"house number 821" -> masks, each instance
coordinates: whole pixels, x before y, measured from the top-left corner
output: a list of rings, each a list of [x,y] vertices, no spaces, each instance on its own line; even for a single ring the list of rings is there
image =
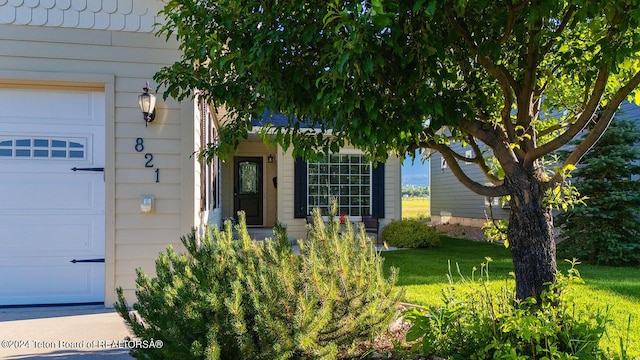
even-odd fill
[[[144,167],[147,168],[152,168],[154,167],[153,162],[154,157],[153,154],[149,153],[145,153],[144,157],[146,160]],[[142,138],[136,138],[134,148],[136,152],[140,152],[144,151],[144,139]],[[159,181],[159,169],[155,169],[154,174],[155,172],[155,182],[158,183]]]

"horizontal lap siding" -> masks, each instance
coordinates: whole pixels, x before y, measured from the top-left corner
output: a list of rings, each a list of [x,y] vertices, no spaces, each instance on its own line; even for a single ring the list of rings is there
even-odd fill
[[[633,120],[637,124],[635,125],[640,127],[640,106],[628,102],[624,102],[616,115],[616,118]]]
[[[193,109],[191,104],[162,99],[162,94],[158,94],[158,114],[156,120],[146,128],[136,101],[146,81],[151,81],[152,92],[156,92],[152,79],[155,72],[178,59],[177,45],[149,33],[139,33],[13,25],[0,25],[0,73],[41,73],[44,80],[54,74],[101,74],[114,76],[112,100],[113,108],[107,110],[107,128],[112,123],[115,139],[107,139],[107,160],[115,166],[114,183],[107,184],[115,198],[107,201],[107,256],[115,254],[115,263],[107,266],[107,305],[114,301],[113,286],[121,286],[128,290],[129,299],[133,293],[136,267],[143,266],[145,271],[153,273],[153,262],[159,252],[164,250],[168,244],[181,249],[179,237],[187,233],[196,223],[193,204],[199,192],[194,190],[194,139]],[[155,214],[140,214],[141,195],[155,195]],[[152,153],[154,168],[145,168],[145,153]],[[138,153],[134,148],[137,137],[144,139],[144,150]],[[155,169],[160,169],[160,183],[155,183]]]
[[[445,169],[441,169],[441,163],[442,157],[439,153],[435,153],[431,159],[430,163],[431,173],[431,216],[446,216],[477,219],[485,219],[487,212],[487,208],[484,196],[479,195],[469,190],[456,179],[448,165]],[[462,163],[461,167],[469,177],[482,184],[487,182],[485,177],[477,165],[473,164],[466,164]],[[494,206],[494,217],[499,218],[504,218],[508,216],[508,212],[503,209],[496,209]],[[464,150],[459,147],[454,149],[463,154]]]
[[[384,227],[392,221],[402,219],[401,198],[401,165],[399,159],[394,156],[390,156],[385,163],[385,177],[384,181],[385,191],[384,199],[385,217],[380,220],[380,228]]]

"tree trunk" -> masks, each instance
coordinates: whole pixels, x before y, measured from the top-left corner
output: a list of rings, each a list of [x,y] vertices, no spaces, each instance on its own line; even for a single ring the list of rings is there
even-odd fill
[[[505,183],[511,192],[509,225],[507,231],[507,235],[514,265],[516,281],[516,295],[519,300],[534,296],[539,299],[542,291],[546,288],[545,284],[554,281],[557,270],[556,257],[556,249],[553,231],[553,221],[551,209],[543,205],[544,191],[535,177],[527,174],[519,174],[515,176],[507,176]]]

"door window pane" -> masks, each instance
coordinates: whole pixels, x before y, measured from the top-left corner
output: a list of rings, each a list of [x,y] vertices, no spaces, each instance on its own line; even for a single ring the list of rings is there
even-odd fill
[[[242,195],[258,194],[258,165],[253,162],[243,162],[238,164],[239,188],[238,193]]]

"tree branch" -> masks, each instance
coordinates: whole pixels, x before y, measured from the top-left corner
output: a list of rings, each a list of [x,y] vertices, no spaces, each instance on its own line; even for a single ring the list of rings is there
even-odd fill
[[[519,85],[504,66],[496,66],[491,59],[478,53],[478,46],[471,36],[465,24],[457,18],[450,7],[445,7],[445,12],[450,24],[467,46],[472,53],[477,56],[479,64],[485,68],[502,86],[509,87],[516,91],[518,90]]]
[[[544,53],[548,52],[555,42],[555,39],[557,39],[565,29],[571,19],[576,11],[577,11],[578,7],[577,5],[572,5],[574,6],[569,7],[562,20],[560,24],[554,33],[555,36],[549,38],[551,39],[548,44],[544,48]]]
[[[616,92],[603,110],[594,127],[579,145],[575,148],[564,162],[562,167],[569,165],[574,165],[578,163],[587,152],[591,149],[604,133],[613,119],[620,105],[631,92],[640,85],[640,72],[637,72],[626,85],[621,88]],[[556,172],[552,178],[548,181],[546,186],[553,186],[562,181],[563,173]]]
[[[458,126],[472,136],[480,140],[492,149],[494,155],[497,159],[506,173],[514,173],[520,171],[520,162],[516,155],[512,149],[508,140],[500,136],[500,133],[493,129],[489,130],[484,129],[484,127],[489,125],[478,121],[464,121]]]
[[[561,22],[555,32],[555,37],[552,37],[547,45],[543,47],[537,47],[535,39],[543,27],[543,20],[539,19],[536,24],[536,28],[530,31],[525,58],[524,76],[521,86],[521,92],[517,93],[518,110],[516,123],[523,128],[530,136],[520,138],[520,151],[516,150],[516,155],[525,163],[526,154],[536,148],[537,138],[535,131],[530,125],[533,119],[531,115],[539,113],[539,98],[542,94],[543,88],[538,88],[537,84],[538,80],[537,76],[537,72],[541,57],[549,51],[556,38],[560,36],[577,10],[577,6],[570,6],[567,10]],[[534,110],[530,107],[536,107]],[[546,87],[545,83],[542,87]]]
[[[569,127],[570,124],[565,122],[565,123],[553,125],[538,132],[537,135],[538,138],[543,137],[550,134],[551,133],[558,130]]]
[[[511,143],[516,141],[515,127],[511,120],[511,113],[513,105],[513,101],[511,97],[511,93],[510,93],[508,88],[501,86],[503,92],[504,100],[504,105],[501,111],[501,118],[507,134],[507,137]]]
[[[505,31],[503,35],[499,40],[500,44],[505,44],[508,40],[511,34],[515,20],[515,10],[513,6],[513,5],[508,2],[507,1],[508,14],[507,21],[505,27]]]
[[[527,152],[524,160],[526,164],[531,164],[537,159],[560,148],[573,139],[578,133],[584,129],[595,113],[602,97],[610,74],[609,70],[601,69],[598,74],[591,96],[584,109],[580,114],[576,122],[569,126],[566,131],[551,141],[539,147]]]
[[[476,161],[474,161],[480,168],[487,179],[495,185],[500,185],[503,181],[494,175],[490,173],[490,168],[488,167],[484,158],[482,155],[482,152],[479,146],[473,137],[469,137],[468,142],[472,148],[474,152]]]
[[[480,148],[475,139],[470,135],[466,140],[473,149],[475,156],[471,158],[464,156],[449,148],[450,152],[454,159],[475,164],[480,168],[486,178],[494,185],[502,185],[503,180],[492,174],[483,156]],[[407,149],[407,152],[413,153],[418,148],[428,148],[436,150],[432,145],[434,145],[429,141],[430,137],[424,137],[421,142],[412,146]],[[451,137],[447,137],[451,140],[458,140]],[[428,132],[427,128],[424,133]]]
[[[508,195],[506,187],[502,184],[495,186],[488,186],[480,184],[469,177],[465,173],[461,168],[454,155],[454,151],[445,145],[439,144],[433,141],[429,141],[428,146],[441,154],[455,177],[467,188],[477,194],[485,196],[496,197]]]

